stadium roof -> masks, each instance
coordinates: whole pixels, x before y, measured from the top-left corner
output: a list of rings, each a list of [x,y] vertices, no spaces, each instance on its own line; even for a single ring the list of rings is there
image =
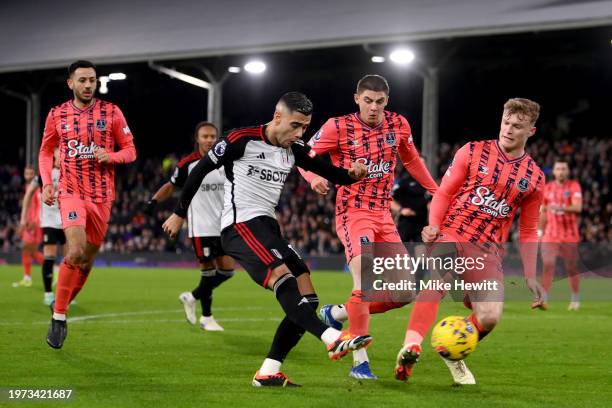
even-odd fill
[[[208,1],[186,0],[143,0],[86,2],[74,0],[46,1],[25,1],[2,2],[0,6],[0,72],[6,72],[61,67],[78,58],[92,58],[98,63],[134,62],[152,59],[172,59],[381,42],[426,39],[606,25],[612,24],[612,1],[606,0],[372,0],[312,0],[305,2],[286,0],[226,0]]]

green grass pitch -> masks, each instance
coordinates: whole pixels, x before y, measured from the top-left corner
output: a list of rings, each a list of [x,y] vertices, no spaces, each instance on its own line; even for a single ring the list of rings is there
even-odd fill
[[[528,301],[508,301],[501,323],[466,361],[479,382],[476,386],[453,387],[447,369],[427,344],[408,385],[393,379],[394,359],[403,339],[410,306],[372,317],[370,327],[374,342],[368,350],[378,381],[368,382],[349,379],[350,357],[335,363],[329,361],[322,343],[307,334],[284,363],[284,371],[295,381],[303,385],[301,389],[254,389],[249,382],[267,353],[281,311],[272,294],[258,287],[242,271],[215,292],[213,314],[227,331],[220,333],[204,332],[185,321],[177,294],[194,287],[200,274],[194,270],[96,268],[70,313],[69,334],[62,350],[53,350],[46,345],[45,339],[50,313],[43,304],[39,267],[33,269],[35,282],[33,288],[11,288],[11,282],[20,279],[20,266],[2,266],[0,270],[0,385],[3,393],[0,406],[133,407],[252,407],[437,407],[612,407],[612,302],[584,302],[580,312],[566,312],[567,281],[556,282],[550,311],[530,311]],[[350,290],[350,278],[347,274],[314,272],[313,279],[322,303],[343,302]],[[12,401],[6,400],[7,388],[69,388],[74,390],[73,399],[64,403]],[[443,302],[439,316],[468,313],[461,303]],[[583,287],[612,289],[610,282],[600,279],[583,281]]]

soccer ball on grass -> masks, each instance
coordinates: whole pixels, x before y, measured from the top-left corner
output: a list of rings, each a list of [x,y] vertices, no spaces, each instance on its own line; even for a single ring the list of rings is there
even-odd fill
[[[436,324],[432,332],[431,343],[434,350],[444,358],[455,361],[464,359],[475,350],[478,343],[478,335],[477,331],[470,321],[463,317],[459,316],[447,316]]]

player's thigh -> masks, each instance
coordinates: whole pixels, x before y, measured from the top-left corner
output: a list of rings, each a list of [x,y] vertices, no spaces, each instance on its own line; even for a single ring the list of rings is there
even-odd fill
[[[367,245],[375,241],[375,231],[368,211],[352,209],[348,209],[344,211],[336,214],[336,231],[337,235],[345,249],[346,261],[349,265],[353,258],[362,254],[362,245]]]
[[[57,253],[57,245],[55,244],[45,244],[43,247],[43,254],[45,258],[55,258]]]
[[[110,217],[112,205],[112,202],[97,203],[85,202],[87,214],[86,227],[87,242],[94,246],[98,247],[103,243],[108,228],[108,224]]]
[[[216,258],[215,261],[217,268],[223,270],[231,270],[235,269],[235,260],[231,257],[227,255],[223,255]]]
[[[209,269],[214,268],[214,259],[216,258],[216,254],[214,251],[214,243],[212,237],[192,237],[192,242],[194,250],[195,255],[199,262],[201,268],[205,269]],[[220,240],[217,236],[216,238]]]

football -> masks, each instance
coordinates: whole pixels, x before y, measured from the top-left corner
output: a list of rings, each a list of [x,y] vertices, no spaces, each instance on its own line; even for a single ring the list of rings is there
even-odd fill
[[[476,330],[471,323],[466,318],[459,316],[448,316],[437,323],[432,332],[431,343],[435,351],[443,357],[455,361],[464,359],[468,356],[475,350],[478,343],[478,335]]]

